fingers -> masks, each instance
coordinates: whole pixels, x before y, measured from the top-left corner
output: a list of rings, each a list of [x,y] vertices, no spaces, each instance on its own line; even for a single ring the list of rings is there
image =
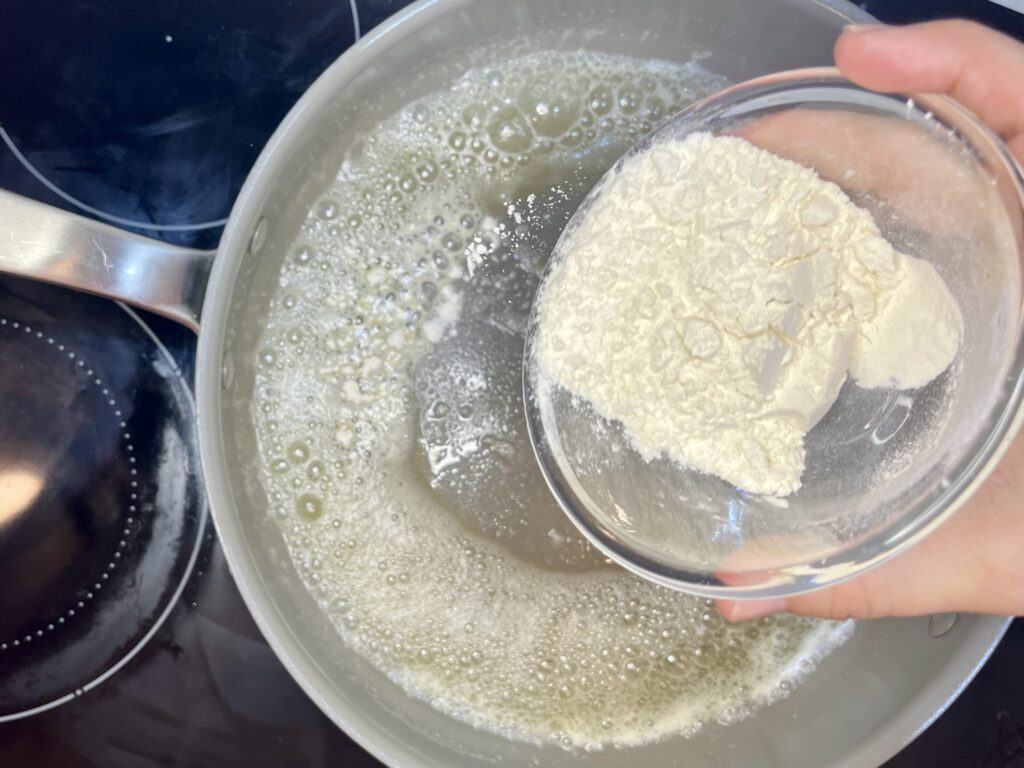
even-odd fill
[[[975,158],[950,151],[948,142],[909,122],[849,111],[793,108],[777,111],[744,124],[732,133],[774,153],[814,169],[821,178],[834,182],[863,203],[875,215],[888,216],[887,208],[897,212],[903,221],[949,243],[957,241],[961,254],[948,253],[955,263],[970,256],[987,257],[993,246],[991,229],[993,194],[989,175],[978,171]]]
[[[948,561],[949,550],[953,544],[949,531],[941,530],[912,550],[860,576],[831,587],[777,601],[720,601],[718,605],[720,611],[727,620],[742,621],[770,613],[783,612],[828,619],[867,619],[888,616],[911,616],[959,609],[970,602],[970,594],[965,593],[964,581],[955,564]]]
[[[986,611],[985,598],[975,577],[965,578],[955,562],[949,562],[948,551],[955,543],[949,532],[941,531],[915,548],[863,575],[834,586],[781,600],[763,601],[719,601],[718,609],[728,621],[742,621],[773,613],[783,612],[826,619],[870,619],[888,616],[913,616],[959,610]],[[989,612],[996,612],[994,603]]]
[[[973,22],[954,20],[925,23],[902,27],[871,26],[847,28],[835,45],[836,63],[844,75],[858,84],[873,90],[942,93],[949,95],[973,111],[1008,143],[1019,159],[1024,163],[1024,46],[1009,37]]]
[[[1024,614],[1024,507],[1020,501],[1024,493],[1024,436],[1012,445],[996,470],[968,503],[941,527],[911,549],[860,576],[832,587],[778,601],[717,601],[718,609],[727,620],[740,621],[781,612],[832,619],[911,616],[950,611],[966,611],[1000,614]]]

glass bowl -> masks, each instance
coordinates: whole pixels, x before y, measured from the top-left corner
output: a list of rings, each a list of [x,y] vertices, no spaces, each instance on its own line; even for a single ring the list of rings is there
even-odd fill
[[[707,597],[762,598],[785,596],[827,585],[862,572],[918,541],[962,505],[995,465],[1019,426],[1022,389],[1022,258],[1024,254],[1024,180],[1004,145],[965,108],[944,96],[873,93],[856,86],[829,68],[779,73],[726,89],[675,115],[629,152],[626,158],[659,142],[697,132],[738,135],[776,154],[811,167],[872,214],[883,235],[900,251],[932,262],[959,301],[965,330],[956,360],[944,374],[918,390],[862,389],[847,379],[834,406],[806,436],[807,463],[801,489],[784,499],[757,496],[662,457],[647,461],[631,448],[620,423],[605,420],[585,403],[546,379],[535,357],[538,301],[534,301],[524,358],[524,390],[531,441],[547,483],[569,518],[595,546],[619,564],[662,585]],[[570,233],[595,199],[592,191],[565,230]],[[563,255],[564,233],[551,258],[540,287]]]

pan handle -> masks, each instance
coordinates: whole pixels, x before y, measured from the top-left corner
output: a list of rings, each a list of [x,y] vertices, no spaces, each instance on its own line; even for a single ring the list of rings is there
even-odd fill
[[[215,252],[188,249],[135,235],[0,189],[0,271],[120,300],[170,318],[198,332],[202,303]]]

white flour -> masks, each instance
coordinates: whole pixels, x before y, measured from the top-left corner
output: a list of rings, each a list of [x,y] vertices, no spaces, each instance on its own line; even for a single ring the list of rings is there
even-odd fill
[[[662,143],[628,160],[603,188],[579,226],[560,247],[557,263],[541,295],[537,355],[544,375],[591,402],[604,417],[622,421],[636,450],[649,459],[662,454],[698,470],[714,474],[752,493],[782,496],[799,489],[805,462],[804,437],[833,404],[848,372],[864,387],[922,387],[946,369],[956,355],[962,331],[961,313],[950,291],[930,263],[896,252],[879,232],[869,213],[854,205],[836,185],[822,180],[810,169],[762,150],[739,138],[693,134],[683,140]]]

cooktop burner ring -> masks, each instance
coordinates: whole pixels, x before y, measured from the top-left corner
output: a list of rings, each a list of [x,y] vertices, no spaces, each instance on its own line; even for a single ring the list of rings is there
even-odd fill
[[[192,394],[174,359],[140,316],[125,306],[57,288],[5,278],[0,280],[4,312],[0,317],[0,544],[0,672],[0,723],[39,713],[81,696],[121,669],[152,639],[181,596],[199,554],[208,514],[200,477]]]

